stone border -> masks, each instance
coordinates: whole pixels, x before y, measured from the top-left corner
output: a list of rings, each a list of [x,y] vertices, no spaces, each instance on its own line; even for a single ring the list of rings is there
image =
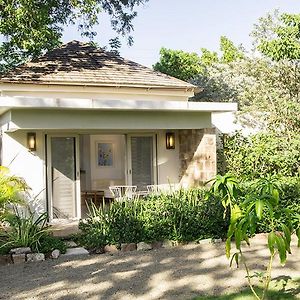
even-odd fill
[[[73,256],[78,255],[101,254],[110,254],[112,255],[119,252],[142,251],[157,250],[163,248],[171,248],[182,245],[189,244],[205,244],[212,244],[221,243],[223,239],[205,239],[197,242],[192,242],[180,243],[176,241],[169,240],[161,241],[157,241],[150,243],[143,242],[135,243],[122,243],[119,248],[115,245],[107,245],[101,248],[93,249],[89,250],[89,251],[82,247],[74,247],[78,244],[73,243],[71,248],[67,248],[66,254],[61,254],[57,248],[51,252],[50,259],[56,259],[62,255]],[[28,262],[36,262],[43,261],[48,257],[43,253],[33,253],[29,247],[19,248],[11,249],[10,254],[4,255],[0,255],[0,266],[12,264],[18,264]]]

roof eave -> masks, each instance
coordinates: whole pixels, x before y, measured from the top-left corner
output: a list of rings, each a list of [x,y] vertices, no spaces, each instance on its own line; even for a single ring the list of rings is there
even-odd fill
[[[70,82],[64,81],[58,82],[36,81],[22,81],[0,80],[0,85],[3,84],[10,84],[14,85],[29,84],[37,85],[58,86],[74,86],[79,87],[77,86],[88,87],[107,87],[112,88],[110,87],[119,88],[132,88],[155,89],[169,89],[174,90],[174,89],[178,90],[195,91],[199,89],[198,87],[190,84],[179,86],[181,85],[158,85],[144,84],[140,84],[132,83],[134,84],[126,83],[117,83],[119,82],[111,83],[104,83],[82,82]]]

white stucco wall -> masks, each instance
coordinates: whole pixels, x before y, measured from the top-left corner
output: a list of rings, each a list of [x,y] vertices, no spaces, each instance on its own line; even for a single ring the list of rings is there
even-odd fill
[[[179,176],[180,165],[179,156],[179,143],[178,132],[174,130],[175,134],[175,149],[169,149],[171,150],[166,149],[166,131],[164,130],[158,132],[157,139],[157,145],[158,143],[157,152],[158,176],[158,184],[177,183],[180,181]]]
[[[3,133],[2,138],[2,165],[9,167],[12,174],[24,178],[31,189],[30,194],[30,198],[29,200],[32,207],[37,211],[44,211],[46,208],[45,172],[44,151],[44,135],[40,132],[36,132],[37,146],[37,152],[30,152],[27,148],[27,132],[21,131],[11,133]]]

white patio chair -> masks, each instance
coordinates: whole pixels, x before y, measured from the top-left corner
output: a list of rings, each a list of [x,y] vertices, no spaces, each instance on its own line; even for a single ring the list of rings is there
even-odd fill
[[[151,185],[147,185],[147,190],[149,194],[154,194],[156,195],[161,193],[165,194],[169,194],[175,191],[180,189],[180,185],[179,183],[173,184],[169,183],[171,184],[167,184]]]
[[[135,199],[134,198],[136,193],[137,187],[138,186],[131,186],[125,185],[123,186],[110,186],[109,189],[110,191],[113,195],[116,201],[129,200]]]

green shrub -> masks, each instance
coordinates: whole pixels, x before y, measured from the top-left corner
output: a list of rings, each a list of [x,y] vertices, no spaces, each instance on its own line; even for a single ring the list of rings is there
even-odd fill
[[[53,250],[58,249],[62,254],[66,253],[67,247],[64,241],[50,234],[46,234],[48,235],[44,235],[40,240],[40,243],[39,252],[44,253],[51,253]]]
[[[204,189],[194,189],[190,190],[180,190],[169,195],[163,194],[150,196],[145,199],[140,199],[132,201],[114,202],[108,207],[100,208],[91,207],[89,217],[78,224],[83,233],[79,237],[79,241],[88,248],[100,247],[106,244],[116,244],[133,242],[148,241],[148,242],[167,239],[179,241],[193,241],[211,237],[215,238],[225,236],[227,228],[227,220],[223,220],[223,216],[224,210],[218,198],[208,194]]]
[[[25,181],[21,178],[10,174],[9,169],[3,166],[0,166],[0,221],[4,219],[6,215],[9,210],[9,206],[13,204],[24,204],[24,193],[28,192],[29,188]]]
[[[277,175],[291,177],[296,177],[300,175],[300,141],[299,134],[291,133],[289,137],[280,135],[278,133],[270,132],[263,132],[245,137],[238,133],[233,136],[226,138],[224,144],[224,155],[226,163],[226,171],[233,174],[237,177],[243,178],[247,180],[252,180],[270,175]]]

